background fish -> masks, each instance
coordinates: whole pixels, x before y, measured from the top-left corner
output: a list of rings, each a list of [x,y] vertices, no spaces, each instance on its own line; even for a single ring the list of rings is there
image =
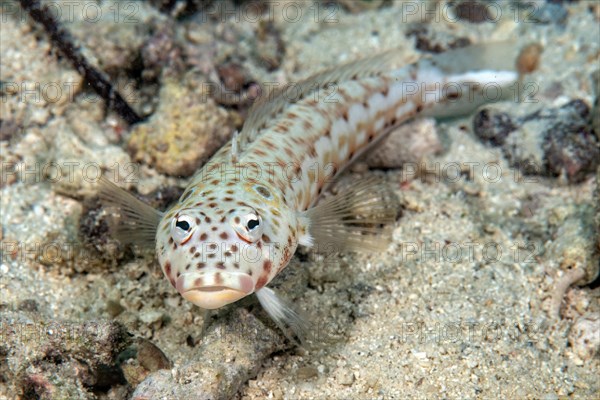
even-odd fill
[[[104,203],[120,209],[121,221],[114,233],[123,241],[154,247],[165,276],[184,298],[204,309],[216,309],[254,293],[267,312],[284,331],[289,327],[301,339],[308,326],[293,309],[267,285],[289,262],[299,245],[343,251],[385,249],[388,238],[380,232],[394,221],[398,208],[397,198],[391,189],[379,180],[368,179],[317,203],[326,187],[350,164],[401,124],[417,116],[455,116],[469,112],[490,99],[486,98],[489,88],[505,89],[520,78],[514,68],[518,50],[509,43],[473,46],[424,59],[399,69],[391,67],[397,52],[391,51],[317,74],[295,85],[294,91],[282,89],[269,93],[254,105],[242,130],[209,161],[193,178],[178,202],[162,213],[143,203],[104,178],[100,179],[100,196]]]

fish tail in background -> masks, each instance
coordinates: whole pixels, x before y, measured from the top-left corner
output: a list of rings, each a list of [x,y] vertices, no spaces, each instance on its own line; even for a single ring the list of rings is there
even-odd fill
[[[119,217],[117,221],[110,219],[110,226],[113,236],[121,242],[135,244],[145,248],[154,249],[156,232],[162,213],[138,199],[125,190],[119,187],[104,177],[100,177],[98,182],[99,188],[98,196],[103,206],[112,209],[116,210]]]
[[[469,114],[483,104],[497,101],[508,100],[518,101],[520,77],[517,64],[520,48],[512,42],[481,44],[454,50],[422,59],[412,66],[413,90],[419,98],[417,102],[422,103],[423,109],[420,115],[439,118],[463,116]],[[391,75],[396,75],[399,71],[401,76],[407,72],[400,70]]]

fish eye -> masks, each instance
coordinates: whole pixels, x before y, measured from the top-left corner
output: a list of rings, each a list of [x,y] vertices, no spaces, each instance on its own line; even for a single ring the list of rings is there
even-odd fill
[[[187,232],[188,231],[191,229],[190,224],[186,221],[177,221],[175,226]]]
[[[245,212],[239,211],[232,214],[231,223],[238,236],[244,240],[252,243],[258,241],[262,237],[263,229],[262,219],[255,211]]]
[[[180,215],[174,218],[171,231],[173,239],[179,244],[183,244],[187,242],[191,237],[193,233],[195,227],[195,223],[192,217],[185,215]]]
[[[247,228],[248,230],[252,230],[259,226],[260,224],[260,222],[258,218],[256,219],[249,219],[247,223]]]

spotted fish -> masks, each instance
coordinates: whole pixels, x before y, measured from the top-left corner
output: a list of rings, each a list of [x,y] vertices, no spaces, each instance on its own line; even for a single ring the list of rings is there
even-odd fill
[[[395,193],[380,180],[367,179],[326,198],[322,196],[331,183],[350,164],[401,124],[418,116],[451,116],[464,114],[489,100],[489,88],[504,89],[518,80],[515,70],[516,51],[513,45],[506,43],[475,46],[421,59],[409,65],[398,67],[392,65],[399,52],[391,51],[319,73],[293,86],[273,91],[255,103],[241,132],[215,154],[212,159],[195,174],[180,199],[164,212],[159,212],[104,178],[100,179],[100,197],[106,204],[119,210],[121,221],[114,233],[123,240],[153,246],[167,281],[187,300],[204,309],[213,310],[255,293],[265,310],[284,331],[290,329],[300,338],[307,325],[288,303],[267,286],[287,265],[299,245],[320,249],[327,247],[340,251],[385,249],[389,238],[380,233],[395,220],[398,204]]]

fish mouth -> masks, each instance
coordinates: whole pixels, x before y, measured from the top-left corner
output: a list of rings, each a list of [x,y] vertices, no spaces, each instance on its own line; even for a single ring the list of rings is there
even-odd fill
[[[254,291],[254,283],[252,279],[248,274],[232,272],[212,272],[210,273],[187,273],[180,276],[176,282],[176,288],[185,299],[204,309],[216,309],[236,301],[250,294]]]

